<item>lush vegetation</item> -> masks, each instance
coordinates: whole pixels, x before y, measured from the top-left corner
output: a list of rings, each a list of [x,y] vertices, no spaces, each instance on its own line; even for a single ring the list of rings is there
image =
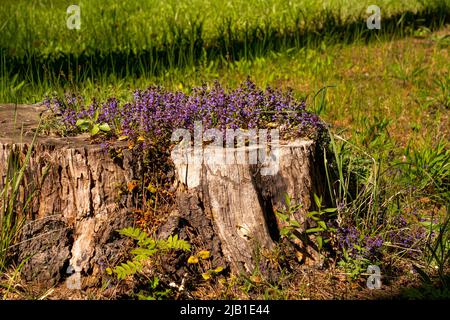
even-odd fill
[[[315,197],[317,209],[308,215],[318,225],[306,231],[314,235],[323,258],[323,270],[314,270],[314,277],[299,267],[288,272],[284,267],[291,244],[303,236],[296,231],[301,224],[288,218],[299,206],[286,199],[286,208],[277,213],[289,226],[282,230],[283,240],[273,254],[282,275],[276,279],[267,278],[257,267],[253,274],[234,275],[216,271],[195,254],[183,263],[197,265],[199,270],[189,288],[189,298],[337,298],[358,296],[353,286],[365,287],[367,266],[380,265],[384,284],[393,288],[392,295],[415,298],[449,297],[450,221],[450,159],[449,142],[450,74],[449,1],[377,1],[382,11],[382,30],[367,30],[366,23],[368,3],[359,1],[281,1],[128,1],[82,2],[82,30],[76,31],[65,28],[66,1],[19,1],[2,5],[0,32],[0,102],[44,102],[57,116],[48,118],[43,130],[67,134],[89,131],[94,137],[106,143],[111,139],[128,140],[130,149],[142,150],[143,144],[161,146],[156,128],[171,129],[190,125],[199,117],[211,126],[230,126],[267,125],[272,121],[260,111],[300,110],[292,124],[298,130],[319,123],[315,115],[331,125],[324,154],[327,183],[326,193]],[[143,277],[150,284],[140,298],[174,298],[159,273]],[[135,277],[141,270],[134,265],[111,267],[107,282],[121,285],[123,278]],[[147,174],[142,184],[151,195],[169,187],[153,177],[159,174],[164,178],[165,166]],[[158,246],[153,239],[138,233],[138,248],[154,250]],[[156,208],[154,198],[147,194],[141,212]],[[248,114],[231,110],[236,100],[248,107]],[[153,267],[160,257],[153,252],[145,257]],[[148,120],[133,122],[143,107]],[[205,99],[207,108],[194,107],[193,100]],[[167,149],[152,150],[167,161]],[[166,112],[173,104],[181,111],[176,113]],[[275,104],[266,104],[270,95],[274,96]],[[123,234],[133,238],[133,229]],[[244,83],[249,75],[254,83]],[[156,96],[161,98],[158,103],[151,103]],[[217,96],[225,97],[217,104]]]

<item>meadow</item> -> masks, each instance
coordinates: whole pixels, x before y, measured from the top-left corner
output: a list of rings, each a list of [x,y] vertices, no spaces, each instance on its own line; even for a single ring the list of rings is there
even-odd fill
[[[377,4],[383,8],[383,29],[374,31],[367,28],[366,24],[368,1],[360,1],[243,1],[124,1],[80,2],[82,27],[79,31],[66,28],[66,10],[71,1],[3,1],[0,16],[2,23],[0,27],[0,101],[37,102],[45,94],[73,89],[84,91],[84,95],[97,96],[106,90],[95,90],[100,87],[121,92],[127,86],[138,88],[149,82],[167,83],[184,82],[184,76],[176,74],[181,70],[202,75],[204,68],[214,73],[232,66],[237,61],[252,61],[257,58],[288,51],[293,53],[301,48],[318,47],[333,43],[343,44],[358,41],[362,42],[405,35],[437,28],[448,21],[448,1],[382,1]]]
[[[377,1],[382,14],[381,30],[369,30],[366,25],[368,1],[255,0],[211,1],[101,1],[81,2],[81,30],[69,30],[65,25],[67,1],[21,1],[0,3],[0,103],[40,103],[45,100],[49,106],[72,105],[78,113],[80,106],[66,102],[76,96],[88,107],[93,99],[103,102],[114,96],[120,106],[133,99],[133,89],[144,89],[150,85],[160,85],[167,89],[192,94],[192,88],[218,81],[226,89],[233,90],[249,79],[262,88],[291,89],[294,98],[305,102],[306,110],[319,116],[329,127],[325,166],[327,175],[325,199],[334,216],[330,218],[320,236],[329,240],[325,255],[325,267],[312,273],[301,268],[276,280],[264,278],[257,270],[252,275],[233,275],[201,280],[190,293],[193,298],[261,298],[270,299],[399,297],[404,298],[448,298],[450,293],[449,267],[450,251],[450,156],[449,145],[450,71],[450,1],[427,0],[421,1]],[[86,131],[83,112],[67,123],[56,117],[44,125],[47,132],[69,133]],[[366,290],[367,266],[381,265],[386,291]],[[17,295],[33,296],[41,294],[24,290]],[[157,298],[156,286],[146,294]],[[102,116],[106,109],[97,107]]]

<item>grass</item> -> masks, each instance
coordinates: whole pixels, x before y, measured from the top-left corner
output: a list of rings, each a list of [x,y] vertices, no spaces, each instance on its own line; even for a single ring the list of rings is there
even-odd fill
[[[21,152],[11,145],[9,147],[9,152],[6,169],[6,174],[0,185],[0,276],[11,260],[11,248],[20,240],[21,231],[31,204],[34,198],[35,187],[28,184],[25,178],[25,172],[28,166],[36,136],[36,133],[24,157]]]
[[[382,11],[382,31],[368,31],[365,25],[367,3],[357,1],[300,1],[293,5],[281,0],[212,2],[204,1],[152,1],[140,2],[128,0],[120,4],[106,0],[102,5],[82,1],[82,30],[78,32],[65,29],[65,1],[18,1],[14,6],[5,4],[0,15],[2,37],[0,41],[0,102],[37,102],[46,94],[71,91],[89,99],[95,97],[101,100],[114,95],[123,101],[131,99],[132,89],[159,83],[170,89],[188,91],[193,87],[219,79],[226,86],[234,88],[250,75],[257,85],[293,89],[296,96],[307,101],[307,106],[332,125],[329,155],[327,205],[337,208],[338,227],[354,227],[360,234],[356,244],[365,246],[365,237],[382,237],[383,243],[377,254],[364,260],[347,254],[339,246],[335,256],[327,256],[328,268],[323,271],[296,270],[294,274],[285,274],[275,283],[259,274],[231,276],[225,280],[202,281],[192,295],[197,298],[336,298],[355,297],[365,286],[367,264],[380,264],[386,286],[404,289],[403,279],[416,288],[405,293],[393,292],[392,296],[416,298],[442,297],[448,288],[450,158],[449,145],[450,72],[449,1],[378,1]],[[419,231],[424,230],[425,236],[402,241]]]
[[[310,48],[339,43],[368,42],[381,39],[390,39],[438,28],[449,20],[449,0],[405,1],[400,2],[385,0],[378,3],[382,11],[383,27],[380,31],[368,30],[366,24],[368,2],[354,1],[331,1],[319,2],[307,0],[295,2],[281,0],[259,1],[232,0],[228,2],[199,0],[193,1],[144,1],[130,0],[119,3],[111,0],[100,3],[81,2],[82,18],[82,30],[69,30],[65,25],[67,1],[50,0],[29,2],[21,0],[13,3],[3,5],[0,15],[2,37],[0,41],[0,102],[38,102],[44,94],[55,91],[60,93],[68,89],[82,90],[87,94],[99,86],[105,91],[118,91],[124,95],[128,86],[139,87],[150,82],[167,83],[174,77],[180,82],[185,72],[201,73],[203,68],[214,74],[236,62],[247,62],[289,50],[295,52],[302,48]]]
[[[14,145],[10,144],[6,146],[7,155],[4,176],[0,177],[0,293],[5,301],[10,295],[15,292],[15,287],[20,278],[20,271],[29,258],[29,256],[16,264],[14,247],[18,245],[21,239],[22,234],[22,230],[27,218],[32,210],[33,202],[39,187],[27,179],[27,171],[37,135],[37,130],[27,148],[23,149],[23,145],[19,144]],[[43,172],[46,176],[47,168]],[[22,137],[23,129],[20,136]]]
[[[23,266],[30,257],[27,257],[21,261],[16,261],[14,247],[20,243],[23,227],[29,214],[31,213],[36,194],[39,190],[40,186],[30,182],[27,176],[27,170],[29,166],[38,131],[37,129],[27,149],[22,149],[23,145],[15,145],[9,144],[7,147],[7,162],[5,174],[0,181],[0,294],[4,301],[11,296],[18,296],[16,292],[16,287],[20,281],[20,272]],[[49,167],[47,165],[42,173],[46,176]]]

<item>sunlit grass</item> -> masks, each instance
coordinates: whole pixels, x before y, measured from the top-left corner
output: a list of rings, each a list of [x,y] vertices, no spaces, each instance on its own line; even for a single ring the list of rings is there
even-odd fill
[[[176,73],[181,81],[188,73],[202,73],[205,69],[210,73],[219,73],[221,69],[231,67],[234,62],[245,65],[254,61],[262,60],[286,51],[293,53],[305,49],[329,47],[334,44],[365,43],[380,40],[388,40],[439,28],[449,19],[450,0],[404,1],[381,1],[377,3],[381,8],[383,25],[382,30],[369,30],[366,25],[368,1],[287,1],[283,0],[251,1],[236,0],[232,1],[126,1],[80,2],[82,27],[79,31],[66,28],[66,11],[69,1],[42,1],[21,1],[3,3],[0,13],[1,29],[0,48],[0,102],[37,102],[45,95],[54,91],[102,87],[109,91],[108,85],[140,87],[150,81],[164,83]],[[269,74],[265,81],[270,81],[273,75]]]

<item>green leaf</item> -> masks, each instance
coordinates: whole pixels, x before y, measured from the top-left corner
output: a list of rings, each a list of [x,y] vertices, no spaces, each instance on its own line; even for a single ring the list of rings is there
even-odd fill
[[[128,227],[129,228],[125,228],[118,230],[119,234],[120,234],[133,239],[135,240],[142,241],[148,238],[147,234],[139,229],[138,228]]]
[[[148,296],[144,294],[139,293],[138,296],[137,294],[139,300],[152,300],[150,301],[156,300],[156,298],[152,296]]]
[[[319,250],[321,250],[323,246],[323,238],[321,236],[317,236],[316,240],[317,240]]]
[[[290,222],[291,226],[296,228],[300,228],[300,226],[301,226],[299,222],[295,220],[291,220]]]
[[[317,194],[314,193],[314,200],[317,206],[320,208],[321,204],[321,198],[318,197]]]
[[[84,124],[86,120],[84,119],[78,119],[76,122],[76,126],[79,126],[83,124],[83,122]]]
[[[288,215],[282,213],[278,211],[276,211],[276,215],[283,221],[287,222],[289,219]]]
[[[24,79],[23,81],[18,84],[18,85],[13,88],[12,87],[12,92],[16,92],[20,90],[25,84],[25,83]]]
[[[150,280],[150,282],[152,289],[156,289],[159,284],[159,278],[155,276],[151,282]]]
[[[306,216],[310,217],[314,217],[318,215],[319,215],[321,214],[317,211],[312,211],[306,214],[308,215]]]
[[[104,123],[100,125],[99,128],[101,131],[106,132],[107,132],[111,131],[111,129],[108,123]]]
[[[76,126],[80,128],[80,130],[84,131],[88,130],[90,123],[90,121],[86,119],[78,119],[76,123]]]
[[[126,272],[130,274],[132,273],[132,269],[131,269],[130,265],[129,265],[126,263],[122,263],[121,265]]]
[[[431,284],[432,282],[430,278],[422,269],[417,266],[413,264],[413,267],[415,270],[419,275],[424,283]]]
[[[325,222],[323,221],[319,221],[317,222],[319,226],[326,230],[327,228],[327,226]]]
[[[325,231],[323,230],[325,229],[318,227],[314,228],[311,228],[305,231],[308,233],[313,233]]]
[[[95,136],[100,130],[99,126],[100,125],[96,124],[91,128],[90,134],[91,133],[92,136]]]
[[[155,254],[157,251],[156,249],[138,248],[131,250],[131,252],[132,254],[142,256],[140,255],[149,257]]]
[[[93,117],[93,121],[96,122],[98,119],[99,115],[99,111],[97,108],[97,111],[96,109]]]
[[[439,228],[439,224],[431,222],[432,221],[423,221],[419,223],[426,227],[430,227],[433,230],[437,230]]]
[[[286,192],[285,197],[285,203],[288,208],[291,206],[291,200],[288,194]]]

